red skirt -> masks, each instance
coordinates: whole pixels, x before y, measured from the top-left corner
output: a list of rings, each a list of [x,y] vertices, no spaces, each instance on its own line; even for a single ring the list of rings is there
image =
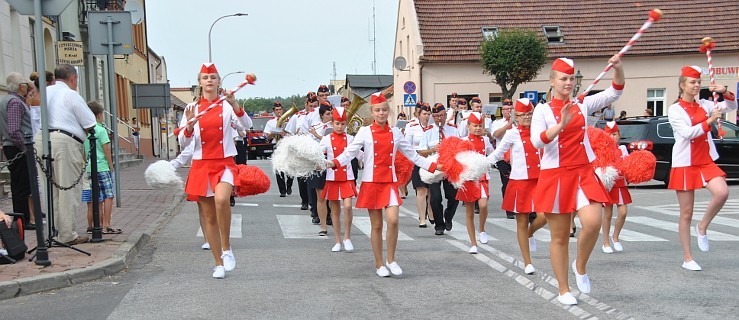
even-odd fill
[[[200,197],[206,197],[209,183],[212,191],[220,181],[226,168],[230,169],[234,177],[234,187],[238,187],[238,181],[237,177],[238,171],[233,157],[229,157],[222,159],[215,159],[193,160],[189,173],[185,188],[185,192],[187,195],[187,201],[198,201]]]
[[[673,167],[670,172],[670,178],[668,186],[668,189],[681,191],[701,189],[712,179],[718,177],[726,177],[726,174],[714,163],[712,162],[707,164],[684,167]]]
[[[354,180],[348,181],[326,181],[321,195],[321,199],[332,200],[340,200],[355,197],[357,193]]]
[[[377,209],[383,209],[390,206],[399,206],[403,203],[399,195],[398,189],[396,184],[390,182],[384,183],[366,182],[362,182],[356,204],[356,208]]]
[[[482,180],[480,181],[468,181],[463,184],[462,188],[458,189],[455,199],[459,201],[466,202],[475,202],[480,199],[489,197],[489,180]]]
[[[613,187],[609,193],[610,201],[605,205],[623,205],[632,203],[632,199],[628,187]]]
[[[547,169],[541,170],[537,185],[534,191],[534,212],[557,213],[571,213],[584,206],[589,205],[590,201],[602,203],[607,203],[610,199],[608,192],[595,174],[594,169],[589,163],[584,165]]]
[[[529,213],[534,211],[533,198],[533,194],[532,192],[536,187],[538,179],[528,179],[526,180],[509,180],[506,189],[501,209],[507,211],[519,213]]]

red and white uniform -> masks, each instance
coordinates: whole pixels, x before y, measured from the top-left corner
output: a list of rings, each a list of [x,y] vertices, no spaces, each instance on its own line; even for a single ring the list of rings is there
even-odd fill
[[[231,126],[232,121],[236,121],[243,127],[252,127],[252,121],[243,109],[239,114],[235,114],[231,105],[222,102],[206,113],[195,124],[193,132],[182,130],[178,137],[180,144],[183,149],[193,142],[192,166],[190,170],[185,188],[188,200],[196,201],[201,197],[208,197],[213,196],[213,191],[216,184],[222,181],[237,187],[234,177],[236,170],[236,165],[233,158],[237,153],[234,142],[235,132]],[[216,100],[210,101],[203,98],[197,103],[190,104],[185,108],[193,108],[195,114],[211,105]],[[184,117],[181,122],[181,127],[187,123]]]
[[[324,186],[321,198],[329,200],[338,200],[355,197],[357,193],[355,185],[355,179],[351,162],[344,166],[326,169],[326,182]],[[354,139],[354,137],[345,133],[340,134],[333,132],[328,135],[324,136],[320,143],[326,155],[328,160],[332,160],[338,155],[342,154],[346,148]],[[361,152],[358,157],[361,157]]]
[[[462,188],[458,189],[456,196],[456,200],[467,202],[474,202],[482,198],[489,198],[489,173],[485,172],[479,181],[468,181],[463,184]],[[475,151],[486,156],[493,151],[493,147],[488,137],[486,136],[478,136],[470,133],[467,137],[461,139],[472,142]]]
[[[632,199],[629,191],[627,185],[628,183],[624,177],[619,177],[615,182],[609,193],[610,201],[605,204],[608,205],[623,205],[632,203]],[[626,146],[620,145],[615,151],[617,157],[626,158],[629,154]]]
[[[592,201],[604,203],[609,201],[608,193],[597,177],[591,164],[595,157],[586,133],[587,128],[586,116],[616,101],[622,93],[623,85],[612,84],[612,86],[597,94],[585,97],[584,103],[573,105],[570,109],[573,118],[564,129],[552,140],[548,140],[546,136],[546,130],[560,122],[561,116],[561,110],[565,104],[563,100],[553,99],[548,103],[538,105],[534,110],[531,126],[531,141],[535,147],[543,149],[541,157],[541,173],[534,195],[534,211],[550,213],[568,213],[573,212],[587,205]]]
[[[510,151],[510,156],[511,172],[501,208],[506,211],[521,213],[529,213],[534,211],[532,190],[536,188],[540,172],[540,150],[533,146],[531,139],[531,133],[530,128],[514,127],[506,131],[506,132],[497,145],[495,151],[487,157],[494,163],[503,159],[506,153]]]
[[[357,156],[362,148],[364,148],[364,165],[362,177],[362,183],[356,205],[356,208],[381,209],[402,204],[399,195],[396,183],[397,179],[394,166],[396,152],[401,151],[410,161],[431,172],[435,171],[437,164],[419,155],[410,145],[398,128],[392,127],[387,124],[381,126],[374,122],[369,126],[361,127],[354,139],[339,156],[332,160],[337,168],[349,164],[351,160]]]
[[[694,190],[704,187],[711,179],[721,176],[725,177],[725,173],[713,163],[718,157],[711,132],[711,128],[706,121],[714,107],[714,102],[706,100],[701,100],[689,103],[681,99],[668,108],[668,117],[674,133],[675,142],[672,151],[672,166],[668,188],[675,190]],[[724,101],[717,104],[724,114],[728,112],[738,109],[734,94],[727,91],[724,95]]]

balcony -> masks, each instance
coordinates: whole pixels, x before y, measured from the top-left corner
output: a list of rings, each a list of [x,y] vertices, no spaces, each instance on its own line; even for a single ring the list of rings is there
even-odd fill
[[[81,26],[85,26],[88,24],[87,17],[87,13],[90,11],[119,11],[123,10],[125,4],[125,0],[79,0],[79,20]]]

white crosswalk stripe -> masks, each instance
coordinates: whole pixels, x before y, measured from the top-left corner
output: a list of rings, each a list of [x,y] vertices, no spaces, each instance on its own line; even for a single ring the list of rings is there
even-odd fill
[[[500,227],[512,232],[515,233],[517,232],[517,228],[516,221],[511,219],[501,218],[487,218],[488,222],[493,224],[496,227]],[[551,242],[551,234],[549,230],[545,228],[541,228],[535,232],[534,237],[537,241],[547,242]],[[576,238],[569,238],[569,242],[577,242]]]
[[[233,214],[232,212],[231,219],[230,238],[242,238],[242,214]],[[203,232],[201,228],[198,228],[198,230],[196,234],[197,237],[203,237]]]
[[[643,216],[627,216],[627,222],[632,222],[660,229],[674,232],[678,232],[678,223],[665,221]],[[739,241],[739,237],[732,235],[727,234],[712,230],[709,230],[709,239],[712,241]],[[693,227],[690,227],[692,237],[697,237],[697,236]]]
[[[679,204],[674,203],[672,204],[663,205],[647,206],[634,206],[638,208],[675,216],[679,216]],[[739,214],[739,199],[728,199],[723,207],[719,213],[719,215],[735,214]],[[709,201],[699,201],[694,203],[694,214],[702,214],[706,209],[707,205]]]
[[[306,215],[276,215],[279,224],[283,234],[284,238],[295,239],[324,239],[329,238],[333,239],[333,237],[323,237],[318,235],[320,227],[311,223],[310,218]],[[352,224],[369,238],[371,235],[371,223],[368,217],[354,217]],[[413,241],[414,239],[400,231],[397,239],[400,241]],[[383,239],[385,239],[386,229],[386,224],[383,233]],[[329,227],[329,232],[332,232],[333,228]]]
[[[353,225],[355,226],[366,235],[369,237],[371,236],[371,223],[369,217],[353,217]],[[410,241],[414,240],[414,239],[403,233],[404,232],[398,231],[398,241]],[[386,239],[387,224],[383,224],[383,240],[387,240]]]
[[[237,202],[236,201],[235,206],[253,207],[258,207],[259,205],[255,203],[243,203]]]

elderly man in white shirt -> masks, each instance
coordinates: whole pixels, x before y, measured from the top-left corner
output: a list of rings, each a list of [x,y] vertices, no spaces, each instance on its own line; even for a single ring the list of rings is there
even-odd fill
[[[76,91],[78,86],[78,76],[77,71],[72,65],[62,64],[57,67],[55,71],[56,84],[47,88],[48,127],[50,134],[53,175],[52,179],[58,184],[64,187],[72,186],[83,172],[85,159],[83,142],[86,138],[86,133],[96,125],[96,118],[81,95]],[[52,196],[54,210],[53,214],[55,225],[58,230],[57,241],[71,245],[87,242],[88,236],[79,236],[76,230],[76,220],[75,215],[79,211],[82,184],[78,183],[68,190],[63,190],[53,187]],[[35,140],[35,146],[37,154],[42,154],[42,144],[41,137],[37,136]],[[45,188],[47,179],[42,179]]]

